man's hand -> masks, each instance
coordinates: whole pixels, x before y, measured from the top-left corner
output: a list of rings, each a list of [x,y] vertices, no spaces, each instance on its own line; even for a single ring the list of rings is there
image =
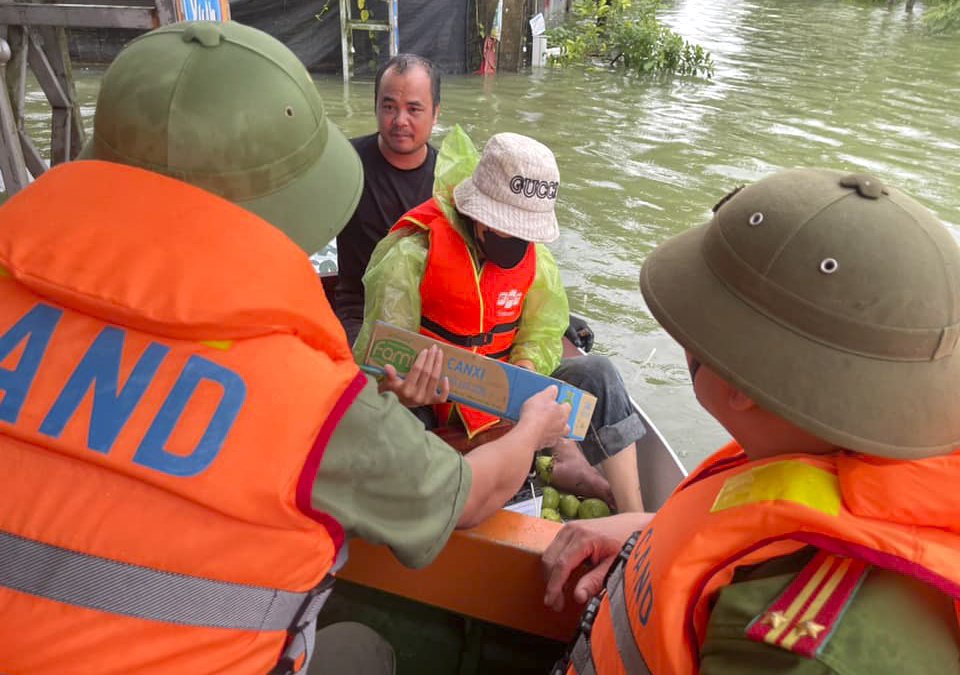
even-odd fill
[[[573,590],[573,598],[578,604],[583,604],[600,591],[608,570],[625,542],[633,532],[644,528],[653,518],[653,513],[628,513],[604,518],[569,522],[562,528],[543,554],[541,562],[546,584],[545,605],[559,612],[564,608],[564,589],[573,571],[586,562],[592,568],[579,579]]]
[[[393,392],[405,407],[416,407],[446,402],[449,392],[449,381],[447,377],[439,377],[443,367],[443,351],[434,344],[420,352],[406,377],[401,379],[392,365],[384,366],[385,375],[378,385],[380,393]]]
[[[570,405],[556,403],[558,389],[554,384],[526,400],[521,409],[519,421],[503,436],[477,447],[465,456],[465,461],[471,466],[473,478],[469,494],[457,526],[462,528],[475,526],[501,508],[510,497],[514,495],[526,479],[532,458],[537,450],[555,443],[560,436],[568,432],[567,422],[570,412]]]
[[[571,409],[568,403],[558,404],[556,400],[558,393],[557,385],[551,385],[545,389],[531,397],[523,404],[517,426],[521,429],[531,429],[536,433],[537,445],[535,449],[551,447],[570,431],[567,423]]]

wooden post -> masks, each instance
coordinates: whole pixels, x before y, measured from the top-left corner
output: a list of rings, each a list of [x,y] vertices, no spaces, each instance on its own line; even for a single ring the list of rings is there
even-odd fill
[[[339,14],[341,29],[342,76],[345,83],[349,82],[352,71],[352,49],[353,51],[350,9],[350,4],[351,0],[340,0],[339,7]]]
[[[25,99],[27,66],[25,32],[21,26],[8,26],[7,31],[7,38],[11,51],[11,58],[7,66],[7,90],[15,118],[19,127],[21,126],[23,117],[23,108]]]
[[[390,27],[389,52],[391,57],[396,56],[399,52],[399,37],[398,14],[398,4],[397,0],[386,0],[388,5],[388,23]]]
[[[42,27],[37,31],[42,39],[49,64],[67,98],[67,107],[60,110],[54,108],[54,119],[62,118],[61,122],[65,127],[69,143],[65,143],[61,154],[52,153],[51,164],[59,163],[58,157],[63,157],[63,161],[74,159],[79,153],[85,141],[85,134],[73,76],[66,30],[61,27]]]
[[[27,55],[28,49],[27,30],[20,26],[8,26],[7,31],[12,54],[11,59],[7,66],[7,77],[6,88],[18,133],[20,145],[27,169],[32,176],[37,177],[46,170],[47,164],[25,130],[24,126],[26,83],[28,60]]]
[[[69,153],[72,131],[72,102],[53,68],[37,34],[28,29],[28,57],[29,65],[52,107],[50,164],[54,165],[71,159]]]
[[[501,31],[501,39],[498,56],[498,70],[513,72],[518,72],[523,64],[522,55],[522,50],[528,28],[527,23],[528,17],[526,0],[504,0],[504,7]]]
[[[4,188],[8,195],[17,192],[28,184],[29,178],[20,143],[16,120],[7,91],[6,78],[6,69],[11,56],[10,46],[5,39],[0,39],[0,78],[2,86],[0,90],[0,172],[3,178]]]

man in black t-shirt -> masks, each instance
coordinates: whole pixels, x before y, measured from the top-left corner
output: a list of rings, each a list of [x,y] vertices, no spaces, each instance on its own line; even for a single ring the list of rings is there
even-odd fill
[[[375,83],[375,107],[378,129],[377,133],[352,139],[352,144],[362,160],[364,172],[363,192],[355,213],[337,239],[339,279],[336,290],[335,310],[352,344],[363,322],[364,292],[362,278],[374,248],[401,215],[431,197],[437,150],[427,144],[440,111],[440,74],[430,60],[411,54],[401,54],[392,58],[378,70]]]

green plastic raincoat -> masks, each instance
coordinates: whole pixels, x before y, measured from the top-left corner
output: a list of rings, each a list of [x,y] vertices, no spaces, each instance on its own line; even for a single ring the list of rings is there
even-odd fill
[[[354,346],[355,357],[362,362],[375,321],[381,320],[414,332],[419,331],[421,313],[420,286],[425,272],[428,247],[428,233],[406,231],[388,235],[376,246],[363,279],[365,290],[364,322]],[[544,245],[537,244],[536,275],[526,297],[510,361],[530,360],[538,372],[549,375],[559,366],[562,355],[562,338],[569,321],[569,306],[555,259]],[[462,219],[456,211],[453,202],[453,188],[471,175],[479,159],[479,154],[469,137],[458,125],[444,139],[438,154],[433,195],[449,220],[466,241],[476,266],[477,256],[472,233],[467,233]]]

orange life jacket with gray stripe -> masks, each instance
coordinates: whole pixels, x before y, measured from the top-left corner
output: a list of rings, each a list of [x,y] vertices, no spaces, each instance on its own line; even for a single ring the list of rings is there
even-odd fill
[[[603,592],[588,604],[566,668],[566,673],[689,675],[699,671],[699,655],[716,592],[731,582],[735,569],[785,555],[811,545],[832,556],[833,562],[814,572],[820,575],[809,586],[803,609],[761,630],[756,638],[803,653],[828,634],[804,634],[801,623],[828,610],[833,592],[853,565],[864,563],[917,578],[957,601],[960,597],[960,497],[956,488],[960,477],[960,453],[911,462],[887,460],[847,453],[820,456],[796,454],[749,462],[738,445],[730,444],[712,456],[681,484],[646,529],[633,536],[609,575]]]
[[[244,209],[184,183],[124,165],[78,161],[53,168],[0,209],[0,673],[266,673],[278,666],[293,671],[305,652],[289,643],[308,641],[313,634],[292,635],[314,612],[345,537],[340,523],[310,505],[313,480],[331,432],[364,383],[306,255],[280,232]]]
[[[471,253],[461,234],[452,226],[433,198],[406,213],[392,228],[393,232],[414,226],[429,231],[429,247],[425,272],[420,286],[421,302],[420,333],[495,359],[507,360],[517,332],[525,298],[536,274],[536,247],[530,244],[524,257],[515,268],[504,269],[489,261],[484,262],[478,274]],[[436,408],[440,424],[446,424],[453,410],[458,412],[470,437],[495,423],[500,419],[482,411],[458,404],[444,404]]]

